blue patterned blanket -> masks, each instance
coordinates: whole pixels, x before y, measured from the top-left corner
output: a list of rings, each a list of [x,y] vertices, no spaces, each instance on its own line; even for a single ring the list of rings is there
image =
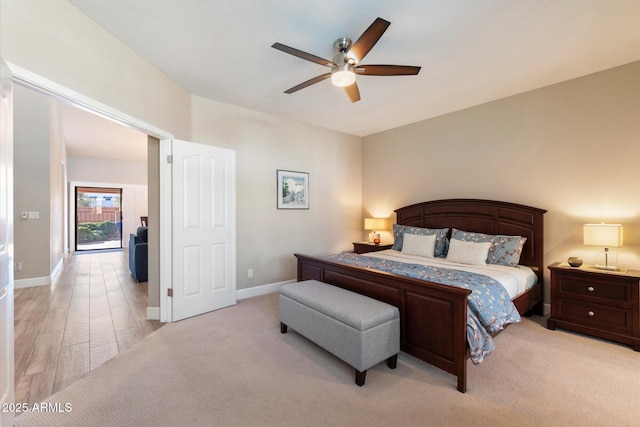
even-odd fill
[[[467,339],[470,349],[470,358],[475,365],[481,363],[485,357],[492,353],[495,347],[491,334],[498,332],[508,324],[520,321],[520,316],[504,287],[497,281],[487,276],[476,273],[453,269],[400,262],[350,253],[343,253],[322,257],[326,260],[379,270],[399,275],[467,289],[472,291],[468,298],[468,306]]]

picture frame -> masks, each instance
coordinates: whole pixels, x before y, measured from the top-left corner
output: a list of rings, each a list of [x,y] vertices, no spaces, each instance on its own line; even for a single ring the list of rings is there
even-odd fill
[[[309,209],[309,173],[284,170],[277,170],[277,209]]]

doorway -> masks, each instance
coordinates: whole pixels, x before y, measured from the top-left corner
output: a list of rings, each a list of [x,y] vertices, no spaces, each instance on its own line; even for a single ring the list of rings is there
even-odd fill
[[[75,251],[122,249],[122,188],[76,187],[75,196],[75,214],[76,218],[75,229]]]
[[[8,73],[8,77],[15,86],[30,89],[34,89],[42,94],[50,96],[63,102],[96,114],[103,118],[107,118],[111,121],[124,125],[149,135],[147,141],[152,140],[151,136],[164,139],[173,137],[166,132],[91,100],[32,73],[18,68],[15,74]],[[0,397],[2,402],[12,402],[14,394],[14,365],[13,361],[14,355],[14,322],[13,318],[14,290],[13,270],[12,265],[14,259],[12,255],[6,260],[2,256],[2,249],[16,247],[12,244],[2,246],[2,238],[6,237],[13,241],[13,235],[4,233],[0,229],[0,265],[2,273],[7,272],[9,276],[8,286],[5,290],[4,283],[1,279],[0,281],[0,314],[3,318],[0,324],[4,329],[0,331],[0,351]],[[139,283],[134,283],[136,289],[140,288],[144,295],[154,297],[155,301],[148,301],[140,299],[142,303],[137,317],[146,322],[150,319],[158,319],[159,315],[158,304],[161,308],[166,301],[159,299],[158,284],[166,280],[162,275],[166,267],[161,272],[160,278],[156,276],[156,283],[149,282],[148,285],[156,288],[150,291],[147,287],[141,287]],[[9,213],[8,219],[12,222],[13,218],[11,207],[14,199],[13,185],[15,181],[11,176],[7,174],[9,186],[5,186],[5,180],[0,178],[0,211],[5,211],[4,206],[10,208],[5,210]],[[59,209],[55,212],[65,212],[66,216],[75,218],[71,193],[65,191],[63,201],[59,203],[64,206],[70,206],[72,209]],[[61,232],[55,234],[66,242],[66,235],[70,239],[75,236],[74,228],[67,229],[64,225],[60,225]],[[152,182],[150,189],[154,195],[154,203],[159,203],[159,194],[165,184]],[[160,168],[161,164],[159,158],[160,144],[156,143],[154,148],[150,148],[154,155],[152,163],[154,168]],[[94,255],[84,255],[88,258],[98,256],[125,256],[126,252],[109,253],[105,251]],[[44,309],[36,312],[65,315],[69,314],[69,309],[55,310]],[[159,246],[157,251],[154,255],[156,259],[165,258],[170,258],[170,254],[163,252]],[[1,134],[9,138],[13,136],[12,126],[7,126],[8,131],[6,133],[3,120]],[[56,301],[60,302],[69,301],[66,297],[71,294],[67,291],[64,298],[53,298],[45,297],[43,301]],[[13,414],[9,412],[3,412],[0,417],[2,425],[11,418]],[[76,332],[87,333],[96,328],[84,326],[77,328]],[[0,155],[0,164],[7,160],[14,160],[14,155]],[[6,168],[0,167],[0,176],[5,176],[2,172],[15,173],[15,168]],[[2,60],[2,88],[5,89],[5,67]],[[66,321],[54,321],[45,323],[49,325],[68,325]],[[164,229],[156,220],[155,233],[160,234]],[[154,225],[153,218],[158,218],[157,208],[152,213],[150,225]],[[84,354],[79,363],[87,363],[91,359]],[[70,245],[64,245],[65,251],[76,247],[75,242]],[[33,126],[28,128],[49,129],[48,122],[43,127]],[[130,277],[127,272],[128,267],[125,263],[123,277]],[[119,188],[120,184],[103,186],[107,188]],[[33,163],[28,163],[26,168],[38,169],[33,167]],[[108,302],[106,310],[111,312],[112,306]],[[10,140],[7,149],[10,154],[10,149],[13,144]],[[63,167],[68,163],[63,159],[61,163]],[[0,226],[4,224],[0,212]],[[2,100],[4,106],[4,100],[12,98],[3,96]],[[0,149],[5,149],[5,143],[1,143]],[[27,290],[36,290],[43,287],[34,287]],[[47,187],[40,182],[37,187]],[[69,217],[66,222],[64,218],[60,221],[69,223]],[[153,305],[154,310],[150,310],[149,304]],[[67,358],[59,357],[58,362]],[[0,115],[1,117],[5,112],[3,108]],[[133,316],[124,316],[129,320]],[[170,207],[170,199],[166,202]],[[90,275],[82,275],[86,279]],[[10,420],[5,424],[13,424]],[[66,178],[61,183],[67,183]],[[144,192],[146,198],[146,184]],[[42,345],[49,345],[43,341]],[[149,147],[154,145],[148,142]],[[58,122],[56,119],[50,122]],[[107,323],[116,324],[112,321]],[[9,84],[9,89],[13,86]],[[90,321],[93,316],[89,316]],[[8,358],[3,357],[6,354]],[[2,202],[6,202],[6,206]],[[127,209],[125,201],[125,209]]]

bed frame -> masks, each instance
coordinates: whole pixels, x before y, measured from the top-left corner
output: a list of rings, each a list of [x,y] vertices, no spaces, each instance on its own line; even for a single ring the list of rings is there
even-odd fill
[[[468,354],[466,335],[467,323],[467,297],[471,290],[448,286],[370,269],[333,262],[301,254],[295,254],[298,260],[297,281],[314,279],[344,288],[397,306],[400,310],[401,324],[401,350],[456,376],[459,392],[466,392],[466,369]],[[527,237],[519,263],[531,267],[538,276],[538,282],[531,290],[513,300],[520,314],[524,314],[530,311],[542,315],[543,263],[543,215],[545,210],[511,203],[476,199],[451,199],[425,202],[397,209],[397,224],[429,228],[452,228],[489,234],[517,235]]]

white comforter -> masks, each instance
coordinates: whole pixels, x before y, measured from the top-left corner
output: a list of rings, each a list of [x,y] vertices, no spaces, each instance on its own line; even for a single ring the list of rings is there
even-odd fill
[[[367,253],[366,256],[386,259],[394,261],[438,267],[449,268],[481,274],[492,278],[503,285],[512,300],[533,286],[537,282],[537,277],[531,268],[524,266],[520,266],[514,267],[490,264],[482,266],[462,264],[448,261],[442,258],[429,258],[413,255],[407,255],[392,249],[377,252]]]

